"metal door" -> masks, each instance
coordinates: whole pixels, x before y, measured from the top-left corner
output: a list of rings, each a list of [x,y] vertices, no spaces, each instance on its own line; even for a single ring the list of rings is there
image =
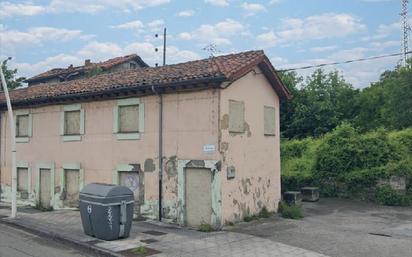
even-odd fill
[[[46,209],[50,209],[51,207],[51,199],[52,195],[51,188],[51,170],[49,169],[40,169],[39,171],[40,181],[39,204],[40,208]]]
[[[211,190],[212,174],[210,169],[187,168],[186,171],[185,191],[186,217],[186,222],[188,226],[193,227],[197,227],[202,224],[211,224],[212,206],[212,197]]]
[[[64,171],[65,181],[65,190],[66,196],[64,201],[64,205],[68,207],[75,208],[79,206],[78,202],[79,198],[79,185],[80,179],[79,170],[73,170],[67,169]]]

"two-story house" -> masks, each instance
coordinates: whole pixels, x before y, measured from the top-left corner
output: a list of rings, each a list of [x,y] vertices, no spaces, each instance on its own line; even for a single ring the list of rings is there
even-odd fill
[[[139,56],[134,54],[113,58],[102,62],[94,63],[89,59],[85,60],[84,65],[75,67],[71,65],[67,68],[58,68],[52,69],[37,75],[26,80],[29,86],[31,86],[43,83],[56,83],[82,78],[93,76],[102,73],[107,73],[120,71],[125,70],[143,68],[148,66]]]
[[[265,207],[270,211],[276,211],[280,198],[280,157],[279,102],[291,96],[263,51],[250,51],[160,67],[150,67],[106,73],[91,77],[55,83],[38,84],[10,92],[16,118],[18,201],[47,209],[72,208],[77,206],[79,192],[86,183],[99,182],[126,185],[134,191],[137,213],[150,218],[157,218],[183,225],[197,226],[205,222],[218,227],[226,223],[241,220],[244,216],[255,214]],[[0,95],[1,118],[0,157],[2,195],[9,201],[11,190],[11,168],[10,135],[5,99]]]

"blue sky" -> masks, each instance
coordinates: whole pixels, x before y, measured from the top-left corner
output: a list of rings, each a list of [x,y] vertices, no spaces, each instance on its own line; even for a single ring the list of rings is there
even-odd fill
[[[168,64],[208,57],[209,53],[201,49],[210,44],[215,44],[220,54],[256,49],[263,49],[277,69],[298,67],[310,64],[348,60],[390,53],[400,52],[400,27],[399,22],[400,0],[267,0],[263,1],[211,0],[188,1],[176,0],[46,0],[33,1],[8,0],[0,2],[0,57],[13,56],[11,65],[18,68],[20,76],[31,76],[51,68],[82,64],[85,59],[100,61],[113,57],[137,52],[148,64],[161,63],[161,52],[155,53],[154,48],[161,47],[161,39],[153,36],[157,33],[162,33],[163,27],[168,27],[168,51],[167,60]],[[396,65],[399,58],[395,57],[346,65],[340,65],[328,68],[342,71],[346,79],[356,87],[364,87],[377,80],[381,72]],[[304,76],[310,74],[311,70],[299,72]]]

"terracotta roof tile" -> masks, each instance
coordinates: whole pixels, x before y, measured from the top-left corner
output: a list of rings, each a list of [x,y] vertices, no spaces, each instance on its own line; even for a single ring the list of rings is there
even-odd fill
[[[250,51],[237,54],[233,54],[177,64],[160,67],[150,67],[138,69],[121,71],[98,75],[93,77],[51,84],[51,83],[38,85],[10,91],[10,95],[11,99],[14,104],[22,104],[40,99],[50,99],[65,96],[72,96],[74,97],[86,94],[90,95],[108,92],[115,90],[149,87],[153,86],[157,88],[160,87],[174,84],[187,85],[214,81],[219,83],[225,81],[234,81],[245,74],[258,64],[263,64],[272,74],[277,84],[275,89],[279,93],[281,97],[289,98],[288,92],[276,75],[274,70],[269,61],[262,51]],[[4,95],[0,93],[0,105],[4,107],[5,103]]]
[[[82,72],[84,73],[96,67],[100,67],[104,69],[109,69],[115,66],[132,60],[136,60],[144,67],[149,67],[139,56],[134,54],[124,56],[113,58],[102,62],[96,63],[92,63],[88,66],[84,65],[80,66],[64,68],[55,68],[45,72],[39,74],[26,80],[28,82],[36,81],[48,78],[67,75],[73,73],[78,72]]]

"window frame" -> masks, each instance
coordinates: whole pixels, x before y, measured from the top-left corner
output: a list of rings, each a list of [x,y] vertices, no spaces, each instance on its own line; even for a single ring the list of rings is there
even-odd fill
[[[245,102],[243,101],[230,99],[228,103],[228,111],[229,115],[228,128],[229,133],[245,133]],[[234,119],[235,121],[236,117],[234,117],[233,109],[231,108],[232,104],[239,104],[241,109],[241,115],[240,119],[242,119],[242,123],[241,123],[239,128],[236,127],[234,123]]]
[[[141,102],[139,98],[130,98],[126,99],[122,99],[118,100],[113,108],[113,133],[116,136],[117,140],[137,140],[141,138],[141,134],[144,133],[144,124],[145,116],[144,103]],[[120,120],[119,111],[120,107],[127,106],[132,106],[134,105],[138,105],[138,110],[139,127],[138,132],[129,132],[131,133],[120,132]]]
[[[82,137],[83,134],[84,136],[85,124],[85,114],[84,109],[83,109],[81,104],[73,104],[69,105],[65,105],[62,110],[60,116],[60,134],[63,138],[63,141],[81,141]],[[80,113],[79,117],[80,119],[79,134],[65,134],[65,125],[66,127],[65,121],[66,123],[65,114],[67,112],[71,112],[73,111],[79,111]]]
[[[27,193],[29,198],[30,198],[31,190],[32,192],[31,188],[32,184],[31,186],[32,175],[30,167],[28,163],[29,162],[23,161],[17,161],[16,164],[16,168],[17,178],[18,180],[18,173],[17,173],[19,168],[27,169]],[[21,198],[20,194],[25,191],[19,191],[18,188],[19,182],[17,181],[17,185],[16,185],[18,196],[19,194],[19,198]]]
[[[276,111],[276,107],[274,106],[270,106],[264,105],[263,112],[263,122],[264,136],[276,136],[276,123],[277,121],[276,116],[277,118]],[[266,130],[267,126],[266,121],[266,109],[272,109],[274,113],[273,122],[273,126],[274,131],[272,132],[271,130],[270,132]]]
[[[15,132],[15,134],[16,143],[27,143],[29,142],[31,137],[32,137],[32,116],[31,112],[27,109],[25,110],[18,110],[14,111]],[[27,135],[25,136],[19,136],[17,131],[18,127],[18,116],[28,116],[28,122]]]

